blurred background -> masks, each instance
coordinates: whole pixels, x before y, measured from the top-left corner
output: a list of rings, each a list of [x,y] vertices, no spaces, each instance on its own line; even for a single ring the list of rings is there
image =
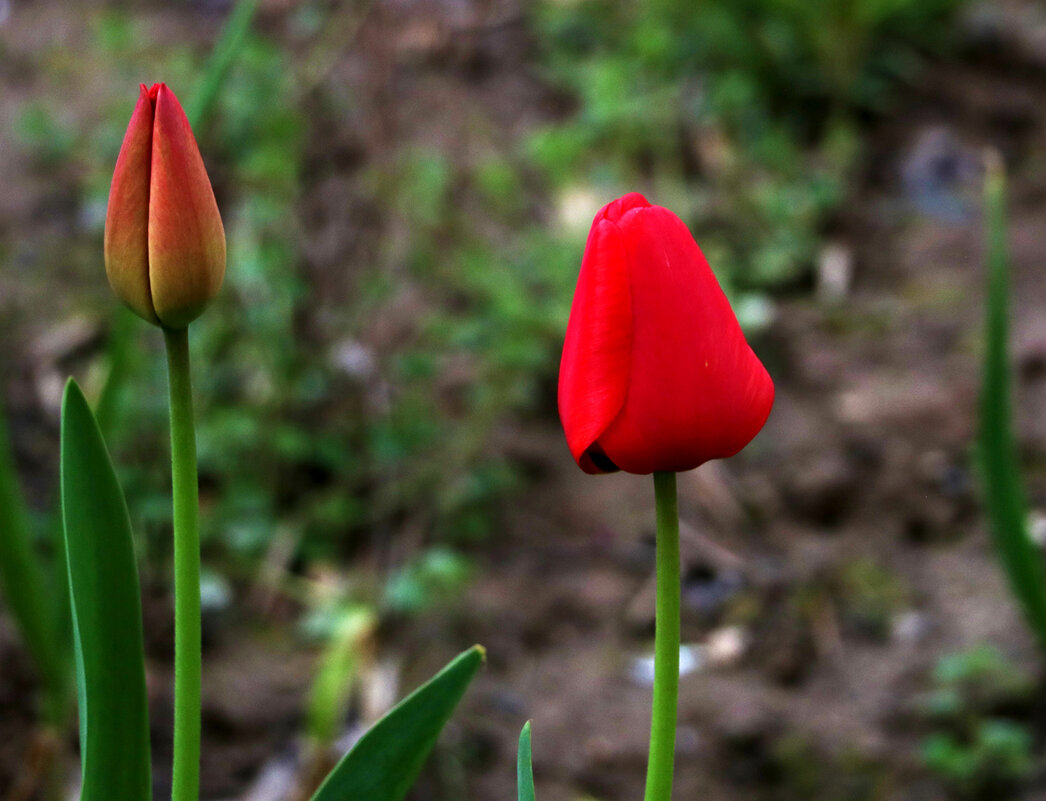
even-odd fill
[[[1011,170],[1018,428],[1032,506],[1046,504],[1046,235],[1046,9],[1031,0],[652,0],[290,0],[121,3],[0,0],[0,389],[15,467],[49,594],[62,593],[53,558],[60,390],[72,373],[96,402],[129,502],[140,557],[158,799],[169,793],[172,627],[166,389],[160,334],[118,308],[103,276],[102,235],[110,177],[139,84],[166,81],[190,111],[228,232],[229,268],[219,300],[191,329],[200,450],[205,623],[203,799],[295,800],[362,728],[461,649],[482,642],[489,659],[411,796],[414,801],[514,799],[516,735],[533,718],[535,781],[542,801],[622,801],[642,796],[653,650],[653,492],[646,476],[584,476],[568,455],[554,409],[558,356],[586,233],[598,207],[632,189],[677,212],[694,231],[778,389],[768,426],[742,455],[680,476],[685,577],[677,798],[709,801],[1035,799],[1046,794],[1044,663],[1007,592],[983,519],[972,461],[983,325],[982,155],[995,147]],[[0,796],[18,801],[71,796],[76,774],[75,727],[41,729],[41,677],[0,599]]]

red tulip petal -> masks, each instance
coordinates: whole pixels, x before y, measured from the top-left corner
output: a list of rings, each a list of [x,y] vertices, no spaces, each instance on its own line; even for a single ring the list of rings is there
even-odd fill
[[[223,226],[208,175],[188,121],[174,94],[163,84],[153,87],[155,95],[155,116],[153,132],[148,233],[149,275],[153,305],[163,325],[174,328],[185,326],[199,315],[221,285],[224,276],[226,252]]]
[[[708,460],[734,455],[756,435],[766,420],[773,402],[773,384],[762,364],[750,349],[726,298],[700,250],[684,223],[670,211],[656,206],[632,206],[618,219],[630,271],[633,319],[628,388],[625,403],[612,423],[599,438],[599,444],[614,463],[630,473],[689,470]]]
[[[559,411],[571,452],[581,468],[590,473],[606,472],[618,469],[593,445],[622,408],[627,393],[632,341],[632,314],[628,269],[624,244],[618,226],[604,217],[605,208],[596,219],[587,242],[568,325],[559,374]]]
[[[153,323],[159,322],[154,310],[149,284],[148,239],[151,149],[154,113],[148,89],[142,84],[139,97],[126,132],[115,168],[111,186],[104,234],[104,254],[107,276],[116,295],[140,316]]]
[[[618,223],[628,212],[638,209],[651,207],[650,203],[641,193],[631,192],[605,205],[597,215],[596,220],[605,219],[611,222]]]

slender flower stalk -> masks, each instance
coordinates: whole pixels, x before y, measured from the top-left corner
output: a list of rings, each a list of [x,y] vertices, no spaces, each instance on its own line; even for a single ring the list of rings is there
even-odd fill
[[[197,460],[190,369],[188,330],[182,329],[164,329],[169,376],[173,502],[175,609],[175,669],[173,767],[172,801],[198,801],[201,724],[201,661],[200,548],[199,541]]]
[[[676,476],[675,472],[655,472],[654,477],[657,527],[656,542],[656,592],[655,669],[649,755],[644,801],[669,801],[672,792],[676,733],[679,674],[681,581]]]

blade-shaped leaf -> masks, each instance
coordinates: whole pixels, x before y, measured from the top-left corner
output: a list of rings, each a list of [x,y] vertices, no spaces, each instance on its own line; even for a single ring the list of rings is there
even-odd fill
[[[375,724],[340,761],[313,796],[312,801],[401,801],[409,791],[442,730],[483,661],[485,651],[479,646],[475,646],[457,657],[433,678],[401,702]]]
[[[1029,535],[1020,466],[1013,432],[1011,405],[1011,375],[1008,350],[1009,257],[1006,239],[1005,201],[1005,184],[1002,166],[997,156],[990,162],[985,184],[985,210],[987,226],[988,298],[987,304],[986,343],[981,400],[979,446],[985,505],[998,556],[1030,627],[1038,638],[1040,647],[1046,648],[1046,575],[1040,554]]]
[[[531,723],[529,720],[522,729],[519,740],[517,763],[517,773],[518,801],[535,801],[535,795],[532,764],[531,733]]]
[[[231,12],[213,49],[202,76],[186,108],[187,117],[194,128],[198,130],[203,127],[212,109],[226,75],[233,64],[234,60],[246,37],[252,19],[259,4],[259,0],[238,0]]]
[[[151,797],[148,716],[146,698],[140,594],[130,523],[124,497],[97,424],[79,387],[72,380],[67,384],[63,400],[61,432],[61,493],[76,656],[82,767],[81,801],[145,801]]]

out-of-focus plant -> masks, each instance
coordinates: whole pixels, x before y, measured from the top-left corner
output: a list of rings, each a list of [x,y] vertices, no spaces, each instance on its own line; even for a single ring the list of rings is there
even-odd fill
[[[937,663],[933,676],[933,688],[921,701],[921,712],[934,730],[923,739],[920,750],[923,763],[959,796],[965,799],[995,799],[1031,776],[1036,763],[1033,756],[1031,731],[1025,722],[1007,717],[1007,711],[1027,707],[1036,690],[1035,683],[1009,662],[994,648],[982,646],[969,651],[946,656]]]
[[[944,781],[954,792],[967,799],[995,799],[1031,776],[1035,763],[1032,751],[1032,737],[1027,727],[1010,721],[990,719],[978,721],[969,739],[963,740],[951,734],[941,733],[931,735],[923,741],[921,752],[924,764]]]
[[[29,511],[20,490],[2,406],[0,404],[0,589],[40,675],[42,690],[41,719],[50,726],[61,730],[69,716],[71,674],[68,668],[68,633],[65,627],[67,619],[63,605],[67,599],[53,588],[65,585],[60,571],[63,560],[45,557],[37,548]],[[61,555],[60,536],[48,544]],[[48,526],[48,533],[58,531],[54,526]]]
[[[344,719],[353,686],[361,671],[373,658],[373,638],[376,622],[374,612],[365,606],[354,606],[339,611],[327,641],[311,686],[306,721],[306,733],[316,748],[328,748],[338,734],[338,726]]]
[[[1029,536],[1027,507],[1025,503],[1021,470],[1014,435],[1012,417],[1012,375],[1009,358],[1009,260],[1005,211],[1006,194],[1003,168],[999,156],[993,153],[988,158],[984,192],[987,250],[988,289],[986,315],[986,338],[982,378],[978,447],[985,506],[998,557],[1026,620],[1039,642],[1040,648],[1046,651],[1046,570],[1041,552]]]
[[[460,597],[473,573],[472,565],[462,554],[445,547],[434,547],[423,552],[391,576],[385,586],[382,608],[388,613],[403,615],[417,615],[456,600]]]
[[[914,74],[924,55],[947,41],[947,17],[963,0],[834,0],[815,4],[791,0],[745,0],[724,4],[709,0],[669,0],[643,4],[584,0],[572,3],[535,3],[534,18],[550,75],[578,98],[576,114],[535,133],[529,150],[555,185],[648,185],[692,222],[706,250],[734,291],[759,292],[797,280],[812,266],[825,224],[844,198],[861,149],[857,126],[858,116],[887,104],[892,86]]]
[[[358,686],[362,673],[373,665],[374,657],[374,637],[377,620],[373,610],[366,606],[357,604],[339,608],[322,616],[325,622],[322,633],[324,645],[309,692],[305,723],[306,744],[301,778],[299,783],[298,798],[306,799],[313,793],[333,766],[337,758],[332,749],[345,721],[354,689]]]

